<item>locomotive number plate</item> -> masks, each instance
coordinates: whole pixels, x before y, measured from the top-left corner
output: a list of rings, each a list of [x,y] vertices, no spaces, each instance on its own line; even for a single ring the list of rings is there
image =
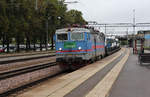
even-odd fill
[[[75,48],[76,46],[76,42],[65,42],[64,44],[64,48]]]

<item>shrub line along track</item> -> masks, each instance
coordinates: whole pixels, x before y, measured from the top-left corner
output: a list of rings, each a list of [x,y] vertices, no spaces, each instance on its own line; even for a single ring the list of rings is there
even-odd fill
[[[43,58],[50,57],[52,57],[56,55],[54,54],[46,54],[44,55],[35,56],[33,57],[34,56],[28,57],[21,57],[23,58],[20,57],[12,59],[8,59],[10,58],[0,60],[0,65],[5,64],[6,64],[14,62],[18,62],[30,60]]]

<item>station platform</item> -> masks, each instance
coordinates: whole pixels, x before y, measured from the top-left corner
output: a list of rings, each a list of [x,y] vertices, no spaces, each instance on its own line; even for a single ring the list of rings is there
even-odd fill
[[[109,97],[150,97],[150,65],[145,66],[141,66],[138,62],[138,55],[133,55],[133,53],[130,53],[130,55],[127,62],[126,63],[123,69],[118,78],[114,84],[110,92]],[[150,51],[146,51],[147,54]]]
[[[80,69],[73,72],[61,75],[48,80],[34,87],[33,87],[26,91],[16,96],[17,97],[108,97],[111,89],[114,83],[118,77],[127,60],[128,60],[129,54],[132,56],[130,53],[131,50],[127,49],[129,48],[124,48],[119,51],[105,58],[90,65],[88,65]],[[112,96],[115,97],[123,97],[121,96]],[[112,91],[111,91],[112,93],[114,92]]]

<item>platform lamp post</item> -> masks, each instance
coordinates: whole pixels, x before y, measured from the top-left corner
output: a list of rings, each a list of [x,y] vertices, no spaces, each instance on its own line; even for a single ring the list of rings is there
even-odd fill
[[[49,31],[48,32],[49,28],[48,30],[49,24],[50,23],[48,23],[50,18],[52,17],[48,17],[47,19],[46,26],[47,31],[46,32],[46,50],[48,50],[48,33]],[[36,0],[35,3],[35,10],[38,10],[38,0]],[[66,4],[79,3],[77,1],[74,1],[70,2],[62,2]],[[58,19],[61,19],[61,17],[58,17]],[[60,0],[60,1],[61,1],[62,0]]]
[[[61,21],[62,17],[60,16],[57,17],[57,18],[59,22],[59,26],[58,24],[57,28],[61,28]]]
[[[46,44],[45,47],[47,52],[48,48],[48,36],[49,28],[48,30],[49,24],[50,23],[48,23],[50,18],[52,17],[48,17],[46,21],[46,36],[45,34],[46,38]],[[35,0],[35,10],[38,11],[38,0]]]
[[[4,37],[5,39],[4,33],[3,31],[2,34],[2,46],[5,47],[4,40],[5,40]]]
[[[49,34],[48,36],[49,28],[49,20],[51,19],[50,15],[47,19],[46,26],[47,31],[46,32],[46,52],[48,49],[48,38]]]
[[[135,13],[135,9],[133,9],[133,33],[135,34],[136,21]]]
[[[127,39],[127,48],[129,44],[128,41],[128,27],[127,29],[127,33],[126,31]]]
[[[49,21],[51,18],[51,17],[50,15],[47,19],[46,26],[47,31],[46,32],[46,50],[48,50],[48,43],[49,37],[48,39],[49,34],[48,36],[49,28]],[[58,20],[62,20],[61,19],[60,15],[58,18],[57,16]]]
[[[36,0],[35,3],[35,10],[38,10],[38,0]]]
[[[106,23],[105,26],[105,36],[107,34],[106,29]]]

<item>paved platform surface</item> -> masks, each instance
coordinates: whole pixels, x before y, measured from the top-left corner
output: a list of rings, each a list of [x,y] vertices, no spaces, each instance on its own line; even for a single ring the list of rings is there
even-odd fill
[[[37,87],[33,88],[32,89],[17,96],[18,97],[85,97],[85,95],[88,97],[99,97],[99,95],[95,96],[88,96],[86,91],[88,91],[89,92],[98,82],[99,81],[104,78],[104,77],[109,71],[110,73],[111,74],[116,74],[116,72],[115,71],[111,72],[110,70],[113,68],[116,63],[120,63],[120,59],[121,55],[123,58],[125,51],[125,49],[123,49],[118,52],[101,60],[94,63],[95,64],[88,65],[80,69],[68,74],[64,75],[53,80],[50,80],[42,84]],[[103,85],[99,85],[106,88],[106,84],[104,83]],[[122,65],[120,64],[119,64],[115,66],[119,67]],[[93,80],[97,80],[97,82],[93,81]],[[110,78],[109,79],[112,79],[112,75]],[[85,83],[89,82],[88,84]],[[119,70],[117,69],[116,69],[117,71]],[[115,76],[114,80],[116,78]],[[94,82],[92,83],[91,82],[91,81]],[[96,84],[92,85],[94,83]],[[79,87],[82,86],[84,87]],[[105,80],[104,82],[106,82]],[[107,78],[108,79],[108,76]],[[110,83],[110,80],[109,81]]]
[[[150,97],[150,66],[140,66],[138,63],[138,57],[137,55],[133,55],[131,52],[130,55],[123,69],[118,78],[114,84],[110,92],[109,97]]]

